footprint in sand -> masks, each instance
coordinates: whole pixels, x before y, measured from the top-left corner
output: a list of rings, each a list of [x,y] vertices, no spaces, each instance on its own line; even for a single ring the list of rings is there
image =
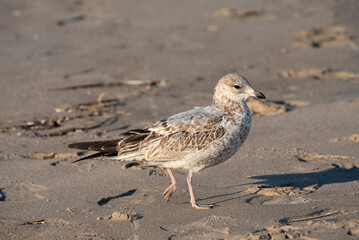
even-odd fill
[[[94,229],[92,225],[85,223],[70,222],[70,221],[63,219],[26,219],[26,218],[22,220],[18,219],[0,219],[0,227],[2,231],[2,239],[44,239],[44,236],[50,236],[54,239],[112,239],[109,233],[99,233]]]
[[[359,48],[350,40],[353,38],[349,33],[349,29],[345,26],[331,26],[329,27],[302,31],[296,34],[295,39],[293,46],[297,48],[318,48],[331,45],[349,45],[355,49]]]
[[[296,70],[298,71],[292,70],[284,71],[279,74],[281,77],[286,78],[308,78],[308,77],[316,79],[320,79],[335,78],[346,81],[352,81],[356,82],[359,81],[359,74],[354,72],[346,71],[336,71],[329,68],[318,69],[314,68],[307,68],[309,69],[304,68],[306,69]]]
[[[205,217],[201,219],[196,220],[196,221],[184,224],[175,224],[169,225],[167,231],[171,231],[171,229],[174,229],[171,235],[170,239],[239,239],[234,237],[238,236],[230,230],[235,228],[237,223],[237,219],[231,217],[225,216],[212,215],[212,216]]]
[[[359,163],[357,158],[352,156],[336,155],[327,155],[316,153],[307,153],[303,151],[299,151],[295,156],[299,161],[304,162],[314,162],[327,163],[331,166],[333,166],[339,170],[352,170],[358,168],[359,168]]]
[[[326,210],[322,210],[296,218],[288,218],[294,221],[289,225],[282,224],[274,226],[266,227],[248,234],[244,234],[236,230],[237,219],[226,216],[222,216],[214,215],[206,217],[190,223],[180,225],[176,224],[172,226],[170,224],[165,228],[159,227],[162,229],[171,234],[171,239],[246,239],[250,240],[261,239],[317,239],[315,238],[311,238],[311,233],[313,235],[330,232],[336,232],[341,231],[342,236],[359,236],[359,220],[354,219],[346,220],[348,219],[337,220],[338,216],[344,214],[338,211],[330,212]]]
[[[317,180],[309,178],[299,178],[291,181],[285,184],[277,186],[266,186],[266,185],[251,187],[246,190],[253,196],[246,200],[247,203],[256,204],[258,203],[262,205],[281,204],[293,204],[306,203],[311,202],[311,200],[302,196],[312,193],[319,187]]]
[[[318,182],[314,179],[305,178],[301,178],[299,179],[295,179],[284,185],[278,186],[259,186],[251,187],[246,191],[249,193],[254,193],[258,195],[269,196],[277,197],[288,196],[294,196],[305,195],[311,193],[317,189],[318,187]]]
[[[102,218],[98,218],[95,220],[105,220],[122,221],[132,221],[137,220],[143,217],[141,216],[135,212],[127,213],[119,212],[115,212],[110,215],[106,216]]]
[[[329,142],[334,142],[347,141],[359,143],[359,134],[353,134],[348,137],[341,138],[337,138],[329,140]]]
[[[249,240],[260,239],[305,239],[302,237],[304,237],[309,234],[309,230],[303,228],[291,226],[273,226],[271,227],[267,227],[260,230],[255,231],[249,234],[241,236],[237,239]]]
[[[274,15],[270,14],[266,14],[262,11],[254,10],[246,10],[234,9],[223,7],[225,8],[221,8],[214,12],[214,16],[219,18],[232,19],[241,19],[254,18],[258,18],[266,20],[273,20],[277,17]]]
[[[237,239],[268,239],[269,235],[271,239],[315,239],[322,234],[326,235],[331,232],[337,234],[334,236],[339,236],[338,234],[345,238],[359,237],[359,220],[355,219],[344,219],[338,220],[337,216],[343,214],[339,211],[333,212],[326,212],[324,211],[317,214],[309,214],[309,215],[296,218],[289,218],[293,220],[289,221],[290,225],[281,225],[268,227],[258,230],[246,235],[241,236]],[[311,237],[312,233],[316,238]],[[329,218],[324,220],[321,218]]]
[[[45,186],[33,184],[34,183],[22,183],[12,182],[14,183],[10,183],[10,185],[2,189],[3,193],[5,193],[6,197],[6,201],[21,201],[28,200],[37,199],[41,200],[45,198],[44,196],[40,194],[43,191],[47,189]]]

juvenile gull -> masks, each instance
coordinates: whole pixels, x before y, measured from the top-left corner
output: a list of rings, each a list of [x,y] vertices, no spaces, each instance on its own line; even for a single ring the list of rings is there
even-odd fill
[[[236,74],[228,74],[220,79],[215,88],[212,105],[204,107],[197,107],[192,110],[180,113],[160,121],[145,129],[135,129],[122,133],[118,139],[106,141],[84,142],[69,144],[68,147],[85,150],[96,151],[98,152],[86,158],[104,156],[110,156],[114,159],[121,161],[133,161],[155,166],[166,168],[171,179],[171,184],[164,192],[164,199],[168,202],[171,196],[175,191],[178,184],[171,169],[182,169],[190,171],[187,177],[191,206],[197,209],[207,209],[213,206],[200,206],[196,202],[191,181],[193,173],[218,164],[224,162],[236,153],[247,137],[251,126],[251,115],[246,101],[250,96],[265,99],[264,95],[260,91],[255,91],[244,77]]]

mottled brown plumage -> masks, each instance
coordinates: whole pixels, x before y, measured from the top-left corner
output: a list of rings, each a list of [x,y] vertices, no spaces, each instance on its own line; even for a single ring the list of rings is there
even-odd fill
[[[167,202],[177,187],[177,183],[170,168],[190,170],[187,178],[191,199],[191,203],[194,208],[201,209],[205,208],[198,205],[195,200],[191,183],[192,173],[218,164],[230,158],[240,147],[248,135],[251,123],[251,114],[245,101],[250,96],[261,98],[265,98],[263,94],[253,89],[245,78],[236,74],[229,74],[220,79],[215,89],[212,105],[205,107],[198,107],[192,110],[175,115],[155,123],[150,127],[143,129],[136,129],[125,132],[117,140],[76,143],[67,145],[73,148],[95,151],[99,152],[91,156],[97,157],[100,156],[110,156],[117,155],[113,158],[122,161],[135,161],[166,168],[171,178],[171,185],[166,189],[164,193]]]

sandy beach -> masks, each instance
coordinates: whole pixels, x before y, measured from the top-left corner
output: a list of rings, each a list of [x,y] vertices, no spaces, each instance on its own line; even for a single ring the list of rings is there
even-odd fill
[[[298,1],[294,0],[217,1],[213,0],[181,1],[132,1],[58,0],[48,1],[2,0],[0,4],[0,111],[0,239],[334,239],[359,239],[359,2],[355,0]],[[252,127],[246,142],[229,161],[194,174],[193,183],[198,203],[216,205],[212,210],[196,210],[190,207],[185,172],[174,170],[179,186],[167,204],[163,199],[162,191],[171,183],[165,169],[99,158],[72,164],[76,160],[90,153],[68,148],[66,144],[81,141],[97,141],[117,138],[122,131],[149,126],[154,122],[183,111],[211,104],[214,88],[218,80],[227,73],[237,73],[246,77],[253,87],[266,95],[267,102],[252,100],[248,103],[252,113]]]

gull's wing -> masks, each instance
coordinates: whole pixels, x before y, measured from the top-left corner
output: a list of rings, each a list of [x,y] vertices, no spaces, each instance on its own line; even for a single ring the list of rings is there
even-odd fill
[[[69,144],[67,147],[100,152],[93,157],[102,156],[112,156],[117,155],[118,160],[137,161],[169,161],[178,159],[188,152],[202,149],[212,142],[220,139],[225,133],[225,129],[222,124],[224,116],[222,111],[212,106],[202,108],[196,108],[192,110],[178,114],[163,120],[157,122],[150,127],[145,129],[134,129],[121,134],[119,139],[106,141],[84,142]]]
[[[188,152],[191,152],[203,149],[209,144],[220,139],[224,135],[226,131],[222,124],[225,116],[222,111],[212,106],[203,108],[196,108],[192,110],[175,115],[167,119],[158,122],[148,129],[158,136],[158,141],[146,144],[146,138],[142,147],[143,148],[147,149],[146,160],[153,161],[167,161],[179,159],[182,156]]]

